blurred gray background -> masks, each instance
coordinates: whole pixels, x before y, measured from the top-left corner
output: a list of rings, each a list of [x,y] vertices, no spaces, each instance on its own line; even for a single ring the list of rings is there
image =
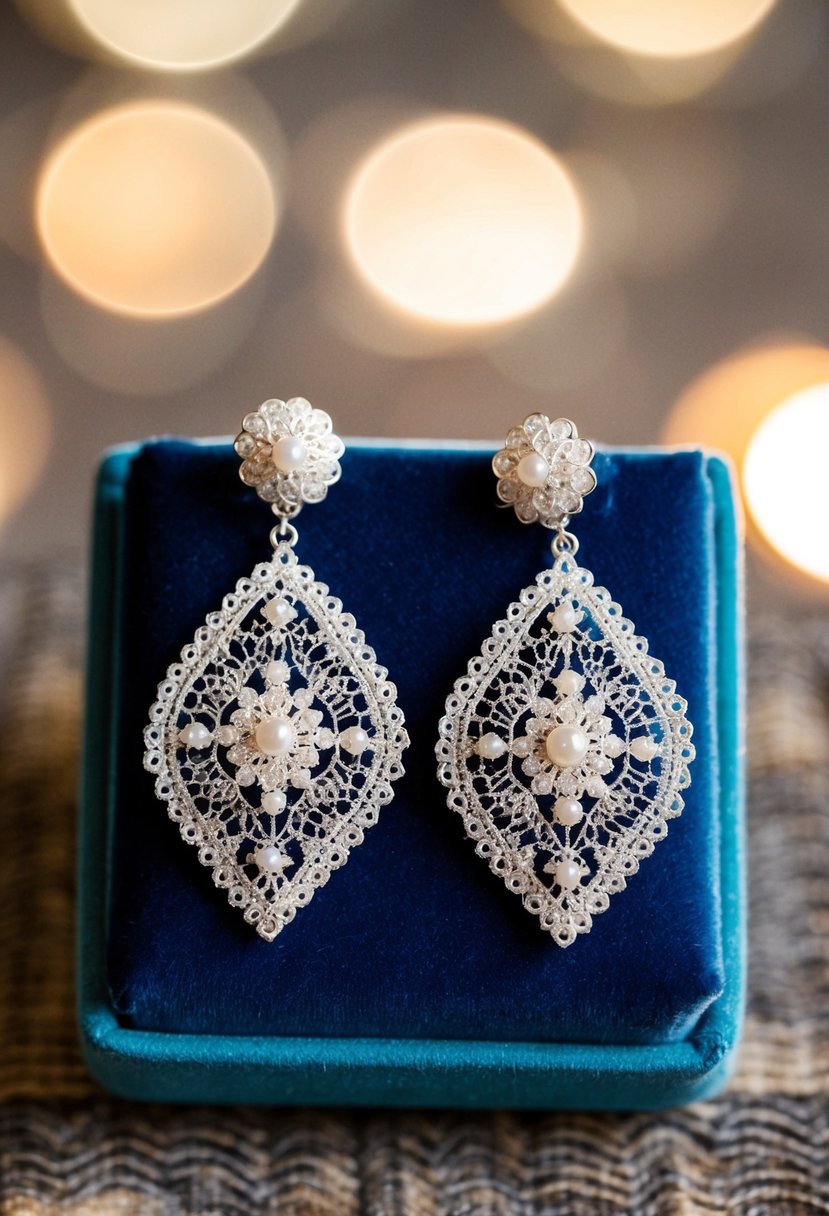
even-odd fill
[[[821,381],[821,351],[829,326],[829,167],[826,5],[815,0],[780,0],[750,36],[723,54],[703,57],[708,86],[699,85],[700,61],[633,59],[584,34],[554,3],[356,1],[301,6],[275,41],[229,67],[203,72],[160,72],[96,54],[94,47],[73,45],[70,27],[45,30],[35,4],[2,8],[0,25],[0,551],[8,558],[84,549],[92,475],[102,448],[155,434],[229,435],[244,413],[269,396],[303,395],[332,414],[340,434],[496,439],[533,409],[574,417],[582,432],[605,442],[632,445],[681,438],[729,442],[722,394],[692,423],[676,422],[675,406],[689,385],[720,360],[786,342],[810,349]],[[116,103],[143,98],[192,102],[244,131],[272,175],[280,215],[274,239],[256,274],[223,301],[186,317],[136,318],[90,304],[50,268],[33,221],[37,178],[51,151],[74,125]],[[583,248],[568,283],[549,303],[524,319],[482,329],[426,326],[387,306],[349,266],[338,221],[344,189],[356,163],[389,134],[415,118],[446,113],[473,114],[509,121],[543,142],[570,172],[581,200],[585,225]]]

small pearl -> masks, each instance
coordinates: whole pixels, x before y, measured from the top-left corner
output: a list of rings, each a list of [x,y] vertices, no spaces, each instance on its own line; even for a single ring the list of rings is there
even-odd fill
[[[553,806],[553,814],[556,822],[565,826],[572,826],[580,822],[583,817],[583,809],[580,802],[575,798],[562,796],[557,799]]]
[[[272,447],[272,460],[278,470],[287,474],[300,468],[306,460],[308,454],[306,446],[300,439],[290,436],[280,438]]]
[[[605,754],[612,758],[617,758],[625,751],[625,743],[621,738],[613,734],[609,734],[604,739],[602,743],[602,747]]]
[[[280,660],[275,660],[268,663],[264,672],[265,679],[270,683],[275,684],[284,683],[289,678],[289,670],[286,663]]]
[[[353,755],[358,756],[370,746],[370,738],[367,732],[359,726],[352,726],[342,732],[339,740],[341,748]]]
[[[504,755],[507,750],[507,746],[504,740],[493,731],[484,735],[478,740],[477,747],[478,754],[485,759],[497,759]]]
[[[229,747],[238,741],[239,737],[238,729],[232,725],[222,725],[217,732],[217,740],[223,746]]]
[[[256,744],[259,750],[268,755],[282,755],[290,751],[295,739],[293,727],[287,718],[277,717],[264,719],[257,727],[255,733]]]
[[[285,808],[287,800],[284,791],[271,791],[262,795],[261,802],[262,809],[269,814],[277,814]]]
[[[524,485],[531,487],[538,487],[544,484],[550,473],[549,465],[542,455],[534,451],[526,454],[519,461],[516,468],[516,472],[519,479]]]
[[[556,883],[564,890],[569,891],[575,890],[579,886],[581,879],[581,872],[579,867],[574,861],[562,861],[556,866],[554,874]]]
[[[272,845],[261,846],[254,851],[253,858],[255,863],[263,872],[280,874],[287,864],[286,859],[279,849]]]
[[[582,617],[582,613],[577,611],[571,603],[563,603],[552,613],[548,617],[550,623],[558,633],[569,633],[574,631]]]
[[[180,741],[187,747],[197,750],[203,750],[211,745],[213,738],[212,732],[200,722],[194,722],[181,730],[179,734]]]
[[[558,767],[572,767],[582,763],[588,751],[589,741],[587,734],[580,727],[569,725],[559,725],[553,729],[547,737],[545,745],[548,757]]]
[[[643,762],[647,762],[654,758],[659,752],[659,746],[655,740],[649,735],[644,735],[638,737],[631,741],[629,748],[630,754],[635,758]]]
[[[554,681],[555,686],[560,695],[565,696],[573,695],[579,692],[583,686],[584,682],[583,677],[573,670],[565,669]]]
[[[297,615],[291,604],[283,598],[276,598],[268,602],[262,611],[264,617],[276,626],[285,625]]]

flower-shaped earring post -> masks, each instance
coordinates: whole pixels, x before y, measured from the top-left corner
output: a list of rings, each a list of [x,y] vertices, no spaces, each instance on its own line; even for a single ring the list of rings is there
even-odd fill
[[[596,476],[590,466],[594,453],[593,444],[579,437],[575,424],[562,418],[551,421],[539,413],[527,418],[523,425],[512,429],[508,434],[505,447],[494,456],[492,466],[498,480],[496,493],[502,502],[513,506],[521,523],[541,522],[546,528],[559,528],[565,519],[582,511],[583,499],[596,487]]]
[[[325,498],[329,487],[339,480],[341,473],[339,459],[345,450],[342,440],[332,432],[331,418],[323,411],[315,408],[304,398],[293,398],[286,401],[271,399],[243,419],[241,431],[233,444],[241,459],[240,476],[244,483],[254,488],[260,497],[271,505],[275,514],[285,519],[296,516],[304,503],[319,503]]]

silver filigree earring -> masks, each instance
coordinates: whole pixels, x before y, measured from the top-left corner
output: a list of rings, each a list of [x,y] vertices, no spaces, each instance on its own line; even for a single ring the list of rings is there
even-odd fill
[[[478,852],[562,947],[591,930],[593,916],[602,912],[667,832],[667,821],[681,813],[694,753],[685,700],[607,590],[593,585],[593,575],[574,560],[579,543],[566,527],[596,484],[592,445],[580,437],[573,422],[534,414],[507,435],[506,445],[492,460],[500,500],[513,506],[521,523],[539,522],[552,531],[553,568],[542,571],[507,610],[447,700],[436,751],[441,783],[447,787],[449,806],[459,812]]]
[[[244,419],[234,447],[242,460],[240,477],[271,505],[280,522],[271,530],[272,557],[239,581],[167,671],[145,731],[145,767],[156,776],[155,791],[217,885],[263,939],[272,940],[344,862],[392,797],[391,783],[402,775],[401,754],[409,742],[394,688],[353,617],[293,552],[298,533],[290,522],[305,503],[319,503],[339,476],[343,442],[333,434],[330,417],[301,398],[268,401]]]

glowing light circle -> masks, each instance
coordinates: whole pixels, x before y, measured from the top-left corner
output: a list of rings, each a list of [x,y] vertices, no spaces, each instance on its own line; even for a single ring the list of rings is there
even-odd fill
[[[383,142],[359,165],[347,187],[342,218],[347,249],[360,275],[388,302],[420,319],[458,326],[492,325],[532,312],[552,297],[565,283],[577,259],[582,239],[582,207],[569,175],[548,148],[519,128],[490,118],[445,116],[408,125]]]
[[[171,71],[195,71],[222,66],[235,62],[259,48],[282,27],[298,6],[300,0],[185,0],[70,0],[71,10],[83,29],[105,50],[140,67]]]
[[[766,416],[757,428],[747,450],[743,467],[743,485],[748,508],[758,529],[776,553],[801,571],[829,584],[829,540],[825,523],[829,516],[829,482],[826,475],[826,454],[829,449],[829,381],[796,393]]]
[[[606,0],[559,0],[560,6],[584,28],[601,40],[625,51],[647,56],[677,58],[707,54],[728,46],[749,34],[769,14],[776,0],[639,0],[627,0],[623,3],[610,3]]]
[[[24,500],[37,485],[46,464],[51,444],[51,412],[44,385],[35,367],[23,353],[0,334],[0,525],[4,525],[8,517]]]
[[[36,221],[40,240],[51,266],[72,289],[96,305],[120,313],[151,316],[180,315],[201,310],[230,295],[252,276],[270,249],[277,222],[277,205],[271,178],[256,151],[233,127],[198,107],[170,102],[144,102],[123,105],[102,113],[75,128],[50,154],[40,174],[36,194]]]

